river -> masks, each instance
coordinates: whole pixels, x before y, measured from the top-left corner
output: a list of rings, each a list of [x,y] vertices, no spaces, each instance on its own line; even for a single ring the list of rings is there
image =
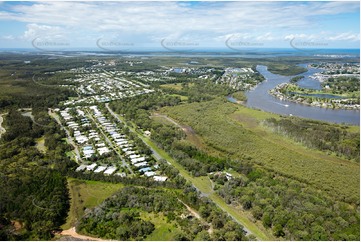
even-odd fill
[[[356,125],[360,125],[360,110],[354,110],[329,109],[309,106],[288,101],[278,99],[269,94],[268,91],[281,83],[287,82],[293,77],[277,75],[268,71],[266,66],[258,65],[257,70],[264,76],[266,80],[260,84],[253,90],[246,92],[247,100],[246,104],[248,107],[255,108],[274,113],[285,115],[290,115],[317,120],[325,121],[335,123],[343,123]],[[319,81],[307,77],[322,70],[309,67],[307,72],[300,74],[305,76],[301,83],[302,87],[307,87],[315,89],[319,89],[320,85]],[[231,101],[235,100],[229,99]]]

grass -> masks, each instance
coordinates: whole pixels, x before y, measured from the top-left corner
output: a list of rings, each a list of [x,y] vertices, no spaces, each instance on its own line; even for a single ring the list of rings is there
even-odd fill
[[[182,88],[181,83],[175,83],[173,84],[164,84],[159,86],[162,88],[173,89],[177,90],[181,90]]]
[[[123,184],[116,184],[97,181],[88,181],[71,178],[68,178],[68,186],[71,200],[69,213],[65,224],[60,227],[65,230],[75,226],[75,224],[84,214],[84,210],[87,208],[92,208],[98,205],[102,202],[107,198],[123,187]]]
[[[184,102],[188,100],[188,97],[186,96],[181,95],[177,94],[170,94],[170,96],[177,97],[179,97],[182,102]]]
[[[158,116],[154,115],[150,117],[153,118],[151,119],[158,123],[161,124],[168,126],[177,127],[176,125],[167,119],[162,116]]]
[[[45,137],[43,136],[35,140],[36,142],[36,148],[42,153],[46,153],[47,149],[47,147],[45,145]]]
[[[173,222],[167,222],[167,218],[161,213],[157,214],[151,213],[147,213],[143,212],[145,213],[141,213],[141,216],[144,220],[152,222],[155,226],[155,230],[149,235],[144,239],[147,241],[173,241],[175,240],[174,236],[176,231],[181,232],[181,230],[177,228],[175,223]]]
[[[328,155],[323,152],[307,148],[302,145],[295,142],[290,139],[275,133],[263,126],[261,121],[267,118],[280,116],[260,111],[249,109],[240,105],[229,103],[221,99],[217,99],[209,102],[185,104],[180,106],[163,108],[161,111],[165,112],[169,116],[183,124],[189,125],[200,135],[207,145],[222,152],[225,156],[229,155],[232,159],[238,159],[242,160],[242,157],[248,156],[252,157],[254,162],[265,168],[270,169],[282,174],[310,184],[317,188],[327,192],[334,197],[341,200],[355,201],[359,201],[359,164],[333,156]]]

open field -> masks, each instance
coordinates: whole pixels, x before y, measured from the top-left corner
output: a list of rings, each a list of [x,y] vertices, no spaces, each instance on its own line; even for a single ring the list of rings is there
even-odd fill
[[[329,156],[322,152],[307,148],[302,145],[280,135],[276,134],[261,125],[261,121],[266,118],[278,116],[275,115],[253,110],[218,99],[213,101],[180,105],[181,106],[163,108],[162,111],[181,123],[189,125],[194,129],[196,133],[202,137],[207,145],[226,154],[230,154],[230,158],[242,160],[244,158],[251,157],[253,161],[263,167],[284,175],[312,185],[317,188],[327,192],[341,200],[353,201],[355,202],[359,200],[359,164],[333,156]]]
[[[42,153],[46,153],[47,149],[47,147],[45,145],[45,137],[41,137],[41,138],[36,139],[36,148]]]
[[[159,86],[162,88],[167,88],[171,89],[180,90],[182,89],[182,87],[181,83],[176,83],[172,84],[164,84]]]
[[[177,228],[175,223],[173,222],[168,222],[166,216],[165,216],[161,213],[157,214],[151,213],[145,213],[145,212],[141,214],[142,219],[152,222],[155,226],[155,230],[149,235],[144,239],[147,241],[170,241],[175,240],[174,236],[177,231],[180,232],[181,230]]]
[[[115,184],[97,181],[88,181],[80,180],[72,178],[68,178],[68,185],[71,199],[70,208],[66,222],[62,227],[62,229],[69,229],[74,226],[77,221],[82,217],[86,208],[92,208],[98,205],[102,202],[107,198],[123,187],[123,184]]]

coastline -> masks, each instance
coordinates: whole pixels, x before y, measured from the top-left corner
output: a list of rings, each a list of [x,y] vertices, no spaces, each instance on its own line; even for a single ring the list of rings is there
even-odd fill
[[[314,101],[310,103],[307,98],[297,97],[296,95],[295,99],[289,97],[280,91],[281,87],[282,88],[289,83],[281,83],[272,89],[268,91],[268,93],[278,99],[288,101],[299,104],[313,107],[317,107],[329,109],[353,110],[360,110],[360,105],[358,104],[344,104],[340,102],[345,101],[347,101],[347,99],[338,99],[340,100],[334,99],[330,100],[330,102],[316,101]]]

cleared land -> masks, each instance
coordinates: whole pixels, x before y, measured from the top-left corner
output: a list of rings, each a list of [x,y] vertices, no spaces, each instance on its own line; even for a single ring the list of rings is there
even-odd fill
[[[69,229],[74,226],[77,221],[82,217],[86,208],[92,208],[98,205],[102,202],[107,198],[123,187],[123,184],[116,184],[97,181],[88,181],[69,178],[68,181],[68,185],[70,193],[71,201],[70,208],[66,222],[62,227],[62,229]]]
[[[35,140],[36,142],[36,148],[42,153],[46,153],[47,149],[47,147],[45,145],[45,138],[44,136]]]
[[[163,108],[162,111],[174,119],[193,128],[197,134],[201,136],[207,145],[225,154],[229,154],[231,158],[242,160],[242,158],[251,157],[256,163],[265,168],[312,185],[342,200],[355,201],[359,200],[359,164],[342,159],[335,156],[329,156],[322,152],[307,148],[302,145],[280,135],[274,133],[263,126],[261,121],[269,117],[277,117],[277,115],[270,114],[260,111],[252,110],[239,105],[229,103],[222,99],[218,99],[209,102],[185,104],[180,106]]]

